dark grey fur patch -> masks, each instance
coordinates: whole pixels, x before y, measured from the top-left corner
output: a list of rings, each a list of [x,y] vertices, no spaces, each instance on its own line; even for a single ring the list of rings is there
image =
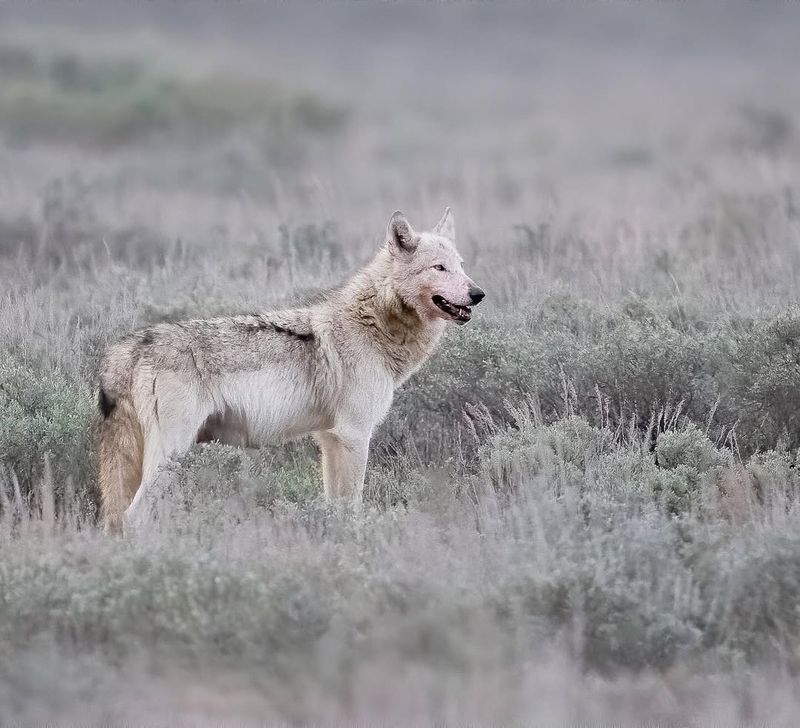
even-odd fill
[[[107,419],[113,411],[117,404],[114,401],[102,387],[99,389],[98,405],[99,409],[104,419]]]
[[[254,321],[240,324],[249,331],[262,331],[270,329],[276,332],[291,336],[303,341],[312,341],[314,338],[314,334],[310,332],[306,333],[302,333],[295,330],[264,319],[260,317],[256,316]]]
[[[279,324],[272,323],[272,328],[277,332],[286,334],[297,338],[303,341],[310,341],[314,339],[313,333],[300,333],[291,329],[284,327],[277,325]]]
[[[151,329],[146,329],[141,332],[139,340],[142,345],[149,345],[153,343],[155,338],[154,333]]]

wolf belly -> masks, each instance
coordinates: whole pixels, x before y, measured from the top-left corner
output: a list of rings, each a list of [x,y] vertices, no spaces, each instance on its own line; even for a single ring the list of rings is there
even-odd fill
[[[254,372],[245,372],[226,375],[219,385],[220,398],[224,403],[219,424],[220,440],[227,441],[231,435],[244,431],[247,443],[254,445],[267,442],[286,440],[305,435],[311,432],[329,427],[330,417],[326,417],[310,383],[297,376],[292,377],[271,368]]]

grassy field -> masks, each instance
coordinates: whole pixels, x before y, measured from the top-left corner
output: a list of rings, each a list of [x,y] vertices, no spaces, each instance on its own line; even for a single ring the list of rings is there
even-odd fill
[[[35,6],[0,7],[0,438],[0,724],[229,724],[795,725],[800,703],[800,97],[792,69],[800,66],[795,6],[577,5],[570,9],[480,5],[190,8],[155,3],[112,15],[77,5],[39,15]],[[418,229],[432,225],[451,204],[467,270],[488,295],[469,325],[450,331],[440,351],[401,391],[372,445],[363,511],[323,502],[316,453],[307,441],[248,451],[207,443],[171,465],[180,484],[164,506],[169,515],[148,538],[106,539],[96,528],[93,439],[96,364],[107,343],[148,323],[287,305],[334,284],[371,256],[394,209],[401,208]]]

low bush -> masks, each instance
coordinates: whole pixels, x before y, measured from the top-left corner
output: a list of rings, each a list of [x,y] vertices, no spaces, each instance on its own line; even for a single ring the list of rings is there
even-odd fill
[[[10,476],[19,480],[23,497],[30,499],[35,487],[43,476],[46,459],[52,470],[52,480],[57,501],[73,491],[77,492],[83,508],[90,508],[93,500],[91,481],[91,426],[94,410],[89,392],[71,382],[55,371],[45,371],[34,365],[13,359],[0,362],[0,464]]]
[[[800,444],[800,309],[791,307],[767,319],[745,323],[736,333],[727,390],[729,417],[736,418],[736,435],[741,448],[747,451],[772,448],[778,444],[795,450]]]
[[[632,299],[613,310],[558,295],[545,298],[528,317],[509,314],[482,319],[447,337],[442,348],[400,393],[383,429],[378,432],[378,447],[409,449],[430,460],[461,446],[472,448],[470,415],[477,411],[499,424],[513,421],[512,404],[534,395],[545,422],[578,413],[596,425],[627,428],[633,420],[639,432],[667,430],[671,427],[665,412],[694,423],[720,442],[732,437],[740,455],[746,457],[758,451],[776,447],[800,448],[800,314],[792,308],[760,321],[731,317],[710,326],[701,316]],[[704,458],[701,447],[695,454]]]

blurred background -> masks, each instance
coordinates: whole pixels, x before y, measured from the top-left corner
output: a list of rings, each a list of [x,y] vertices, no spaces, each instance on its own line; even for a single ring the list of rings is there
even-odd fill
[[[0,722],[411,722],[512,722],[695,725],[795,722],[800,638],[800,505],[797,454],[800,443],[800,87],[800,10],[793,4],[154,3],[7,3],[0,5]],[[374,441],[363,513],[322,503],[315,450],[306,443],[244,451],[209,443],[173,464],[183,485],[166,506],[172,514],[148,540],[109,541],[96,532],[92,434],[97,362],[107,343],[151,323],[290,305],[336,283],[375,252],[395,208],[420,229],[434,225],[449,204],[467,271],[488,294],[469,326],[449,332],[440,352],[401,392]]]
[[[260,216],[261,225],[304,218],[336,220],[344,235],[381,235],[388,208],[400,206],[422,219],[435,216],[446,202],[456,209],[464,239],[492,240],[498,227],[578,214],[597,235],[624,220],[659,232],[720,179],[729,193],[746,192],[753,176],[792,179],[788,151],[796,151],[797,88],[791,72],[797,60],[796,19],[791,5],[678,6],[670,3],[644,8],[624,4],[562,8],[551,5],[444,4],[440,5],[350,4],[311,7],[288,4],[245,4],[232,9],[200,4],[151,3],[143,6],[5,6],[2,11],[2,100],[0,126],[5,141],[3,166],[18,188],[75,171],[98,204],[121,223],[123,218],[189,240],[207,216],[231,225],[230,217]],[[143,212],[141,202],[150,195],[165,200]],[[232,240],[246,232],[231,230]]]

